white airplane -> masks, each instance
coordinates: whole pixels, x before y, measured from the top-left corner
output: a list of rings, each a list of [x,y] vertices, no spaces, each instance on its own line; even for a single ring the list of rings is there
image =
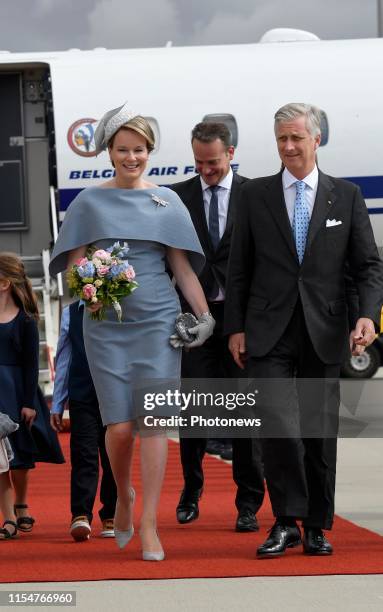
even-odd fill
[[[302,101],[315,104],[323,110],[323,134],[318,156],[320,169],[334,176],[348,178],[360,185],[366,200],[378,245],[383,248],[383,88],[381,76],[382,39],[321,41],[313,34],[297,30],[271,30],[256,44],[192,47],[172,47],[141,49],[107,50],[102,48],[86,51],[75,49],[61,52],[27,53],[0,52],[0,218],[1,250],[12,250],[32,259],[44,249],[48,249],[69,204],[82,188],[98,184],[112,176],[113,171],[106,153],[95,157],[93,135],[98,121],[105,111],[128,101],[135,110],[149,119],[156,134],[157,145],[148,165],[147,175],[153,181],[165,186],[191,177],[195,172],[190,137],[191,128],[201,120],[219,120],[228,123],[236,149],[233,169],[250,178],[275,173],[280,166],[273,131],[273,116],[276,109],[290,101]]]
[[[280,166],[273,135],[273,114],[278,107],[289,101],[308,101],[323,109],[323,135],[318,157],[320,167],[331,175],[349,178],[360,185],[368,206],[378,244],[383,247],[383,114],[383,88],[380,76],[383,39],[324,41],[309,33],[293,30],[271,30],[256,44],[195,47],[173,47],[121,50],[96,49],[89,51],[74,49],[62,52],[42,53],[0,53],[0,179],[1,193],[0,226],[2,248],[13,249],[24,255],[34,255],[50,245],[51,233],[49,206],[50,194],[56,197],[52,211],[56,206],[60,220],[73,197],[83,188],[103,181],[113,174],[107,154],[95,156],[93,136],[97,121],[105,111],[129,101],[135,110],[150,119],[157,136],[157,147],[150,160],[147,173],[151,180],[166,185],[188,178],[195,173],[189,132],[195,124],[204,119],[216,119],[228,122],[237,148],[233,167],[244,176],[253,177],[274,173]]]

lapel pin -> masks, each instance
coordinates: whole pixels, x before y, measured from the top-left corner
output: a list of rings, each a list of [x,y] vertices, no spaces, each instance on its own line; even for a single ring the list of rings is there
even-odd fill
[[[160,206],[166,207],[168,203],[167,201],[160,198],[156,195],[151,193],[152,199],[156,204],[157,209]]]

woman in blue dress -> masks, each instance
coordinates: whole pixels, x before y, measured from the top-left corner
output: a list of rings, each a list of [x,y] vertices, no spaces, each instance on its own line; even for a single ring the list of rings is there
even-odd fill
[[[52,255],[51,272],[56,273],[68,267],[85,254],[89,245],[105,250],[117,240],[129,241],[129,263],[134,267],[138,286],[134,293],[122,300],[122,323],[118,322],[114,310],[110,308],[104,321],[96,321],[84,316],[84,340],[90,368],[98,397],[103,423],[107,426],[106,445],[118,492],[115,519],[115,534],[117,543],[122,549],[133,536],[133,507],[135,494],[131,482],[131,463],[135,433],[143,421],[145,410],[142,400],[145,390],[163,391],[178,387],[180,374],[181,348],[173,348],[169,341],[180,307],[178,297],[166,270],[169,266],[182,292],[198,318],[198,324],[194,330],[196,340],[191,344],[198,347],[213,331],[214,321],[209,312],[206,300],[196,275],[203,265],[204,256],[187,209],[174,192],[146,181],[143,176],[150,153],[154,147],[154,134],[148,122],[128,109],[126,105],[105,114],[98,126],[95,137],[97,151],[108,149],[111,162],[115,169],[115,177],[102,185],[84,190],[69,207]],[[157,430],[140,436],[140,449],[143,504],[140,532],[144,560],[163,560],[164,552],[157,531],[157,511],[167,459],[167,440],[165,432]],[[171,414],[172,406],[163,406],[163,414]]]
[[[38,313],[37,303],[28,278],[26,277],[22,261],[15,254],[0,252],[0,411],[6,414],[20,426],[16,431],[8,436],[13,454],[9,472],[0,473],[0,507],[5,521],[0,531],[0,539],[7,539],[16,535],[17,530],[28,532],[33,528],[34,520],[29,514],[27,500],[29,473],[37,461],[60,463],[64,462],[56,434],[49,425],[49,412],[38,385],[39,338],[37,325]]]

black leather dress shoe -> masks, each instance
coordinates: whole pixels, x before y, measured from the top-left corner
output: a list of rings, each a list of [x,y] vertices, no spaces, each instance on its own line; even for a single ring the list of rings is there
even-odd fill
[[[202,489],[192,492],[188,492],[183,489],[176,511],[177,521],[182,524],[189,523],[197,519],[199,515],[199,509],[198,502],[202,494]]]
[[[225,460],[232,461],[233,455],[232,443],[225,443],[222,447],[220,454],[220,457]]]
[[[259,530],[259,525],[256,516],[254,512],[248,509],[244,509],[239,511],[236,523],[235,530],[237,532],[254,532]]]
[[[324,535],[322,530],[318,528],[304,528],[303,546],[305,554],[314,555],[330,555],[334,552],[332,546],[329,542]]]
[[[220,455],[222,450],[223,450],[223,445],[221,441],[213,439],[209,439],[207,442],[206,448],[206,452],[209,454],[216,455]]]
[[[289,548],[297,546],[301,543],[301,535],[299,527],[297,525],[293,526],[287,526],[282,524],[277,521],[270,531],[270,534],[266,541],[257,549],[257,558],[268,558],[280,556]]]

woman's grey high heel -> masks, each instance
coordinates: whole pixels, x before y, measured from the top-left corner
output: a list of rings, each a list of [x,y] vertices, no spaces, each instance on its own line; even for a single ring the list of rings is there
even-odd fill
[[[165,556],[165,554],[163,550],[162,551],[154,552],[146,551],[142,551],[142,559],[145,561],[160,561],[164,560]],[[157,538],[158,536],[158,532],[156,532],[157,534]]]
[[[120,549],[123,549],[129,542],[132,538],[134,534],[134,529],[133,525],[127,530],[120,530],[114,526],[115,541]],[[135,490],[130,486],[130,502],[133,506],[135,499]]]
[[[161,561],[165,558],[165,554],[164,551],[156,552],[143,551],[142,553],[142,557],[144,561]]]

